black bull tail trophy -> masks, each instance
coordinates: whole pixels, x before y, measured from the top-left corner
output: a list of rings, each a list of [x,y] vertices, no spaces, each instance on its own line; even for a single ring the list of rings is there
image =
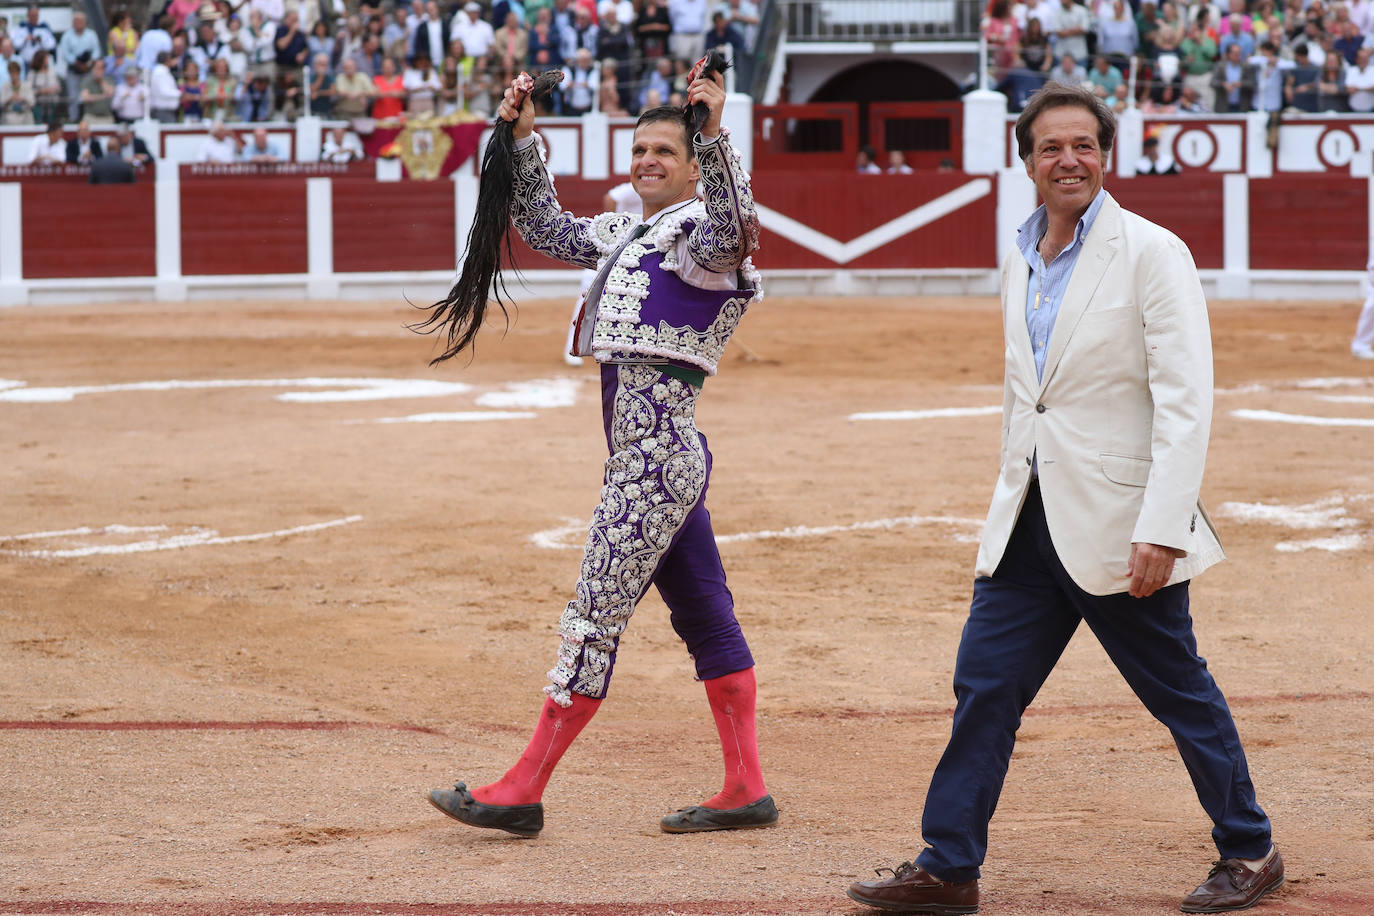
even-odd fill
[[[514,122],[497,118],[484,154],[474,219],[466,240],[466,252],[459,276],[447,297],[424,308],[430,312],[425,319],[406,327],[421,334],[444,330],[446,349],[429,363],[433,366],[458,354],[472,344],[486,316],[489,296],[494,299],[509,323],[510,313],[506,304],[514,305],[502,275],[502,265],[515,272],[512,246],[510,213],[514,192]],[[523,72],[512,84],[517,93],[517,111],[527,96],[536,100],[548,95],[564,78],[561,70],[547,70],[532,78]],[[711,51],[692,68],[688,81],[700,76],[710,77],[727,69],[730,63],[717,51]],[[709,115],[705,103],[690,104],[685,113],[692,137],[699,131]]]

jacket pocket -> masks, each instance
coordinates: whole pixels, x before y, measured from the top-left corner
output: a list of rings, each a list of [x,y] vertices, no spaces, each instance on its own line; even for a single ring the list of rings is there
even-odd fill
[[[1101,467],[1104,475],[1111,481],[1129,486],[1144,487],[1147,483],[1152,462],[1151,458],[1105,453],[1100,453]]]

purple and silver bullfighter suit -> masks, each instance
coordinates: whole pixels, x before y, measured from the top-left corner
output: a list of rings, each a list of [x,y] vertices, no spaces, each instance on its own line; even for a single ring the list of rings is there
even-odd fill
[[[706,681],[750,668],[754,663],[735,616],[705,502],[712,460],[705,437],[695,428],[694,409],[704,375],[714,375],[722,352],[749,304],[761,298],[761,281],[748,256],[758,245],[758,221],[746,173],[725,129],[714,139],[692,138],[705,198],[670,206],[643,222],[634,214],[610,213],[583,219],[561,211],[537,136],[516,143],[513,224],[531,248],[567,263],[596,270],[577,328],[575,354],[594,356],[601,365],[603,417],[609,452],[599,504],[593,514],[575,594],[560,618],[560,646],[546,693],[566,708],[572,692],[599,699],[606,695],[618,641],[641,597],[655,584],[669,609],[671,622],[693,657],[698,678]],[[707,279],[716,289],[688,282],[684,275]]]

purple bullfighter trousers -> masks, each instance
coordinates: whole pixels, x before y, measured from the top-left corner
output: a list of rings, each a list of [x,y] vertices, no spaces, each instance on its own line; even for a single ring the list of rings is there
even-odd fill
[[[652,583],[670,610],[670,622],[694,659],[698,679],[708,680],[750,668],[755,664],[737,621],[705,503],[712,460],[705,437],[694,427],[696,388],[652,365],[602,364],[603,417],[609,450],[600,501],[592,516],[575,595],[560,618],[560,647],[546,692],[564,707],[571,703],[570,692],[600,699],[606,695],[619,639],[637,605]]]

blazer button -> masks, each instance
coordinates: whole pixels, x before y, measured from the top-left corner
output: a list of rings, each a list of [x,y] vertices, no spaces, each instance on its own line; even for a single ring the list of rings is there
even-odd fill
[[[1045,405],[1042,403],[1036,405],[1035,409],[1037,413],[1044,413],[1047,409]]]

